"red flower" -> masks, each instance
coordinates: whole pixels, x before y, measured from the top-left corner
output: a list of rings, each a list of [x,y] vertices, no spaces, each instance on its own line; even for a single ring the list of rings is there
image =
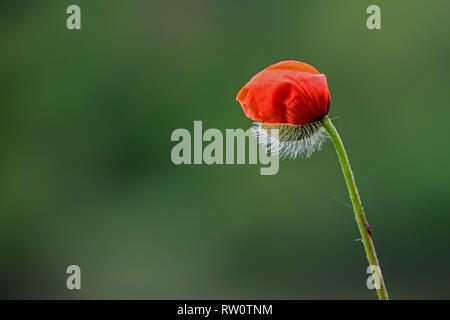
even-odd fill
[[[268,123],[275,123],[299,125],[303,125],[315,122],[321,120],[328,114],[330,102],[330,95],[325,75],[321,74],[313,67],[305,63],[291,60],[277,63],[268,67],[257,74],[241,89],[236,98],[241,105],[247,117],[253,120]]]

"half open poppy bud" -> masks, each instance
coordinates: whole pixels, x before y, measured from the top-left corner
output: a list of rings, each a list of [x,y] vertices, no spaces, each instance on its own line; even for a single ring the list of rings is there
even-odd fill
[[[283,61],[266,68],[257,74],[241,89],[236,98],[241,105],[247,117],[256,121],[253,131],[262,145],[268,150],[281,156],[294,158],[300,155],[310,156],[316,149],[320,149],[323,142],[330,136],[336,150],[353,207],[358,227],[372,274],[377,277],[377,285],[376,291],[380,300],[388,300],[388,295],[372,239],[372,230],[367,221],[346,151],[340,135],[328,116],[330,101],[330,96],[325,75],[319,73],[313,66],[297,61]]]
[[[270,145],[271,152],[277,152],[280,156],[294,158],[303,154],[309,157],[314,150],[319,149],[328,136],[320,121],[328,114],[330,102],[330,95],[325,75],[321,74],[314,67],[302,62],[290,60],[277,63],[268,67],[254,76],[239,92],[236,99],[241,105],[247,117],[258,122],[255,126],[254,130],[261,143]],[[270,134],[270,129],[278,129],[278,138]]]

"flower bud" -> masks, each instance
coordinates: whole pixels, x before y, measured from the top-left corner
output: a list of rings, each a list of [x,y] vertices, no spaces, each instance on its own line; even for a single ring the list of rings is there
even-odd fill
[[[241,105],[247,117],[258,122],[254,128],[254,132],[258,136],[260,143],[270,147],[271,151],[277,153],[281,156],[294,158],[303,154],[309,157],[315,149],[319,149],[328,136],[320,121],[329,114],[330,96],[325,75],[320,74],[318,70],[305,63],[291,60],[277,63],[268,67],[255,75],[239,92],[236,99]],[[270,129],[278,129],[279,133],[276,139],[270,134]]]

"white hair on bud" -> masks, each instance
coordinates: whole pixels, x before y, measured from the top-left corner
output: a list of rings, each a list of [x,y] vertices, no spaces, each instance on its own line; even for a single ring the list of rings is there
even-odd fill
[[[272,124],[257,122],[254,123],[252,130],[259,142],[266,150],[272,154],[278,154],[280,158],[290,158],[292,159],[303,156],[310,157],[315,150],[321,150],[322,145],[329,137],[328,133],[320,121],[304,125],[278,124]],[[274,134],[274,130],[278,130],[278,134]]]

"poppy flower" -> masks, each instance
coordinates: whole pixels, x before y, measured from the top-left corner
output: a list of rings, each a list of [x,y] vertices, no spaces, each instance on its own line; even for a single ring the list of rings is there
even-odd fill
[[[319,73],[317,69],[305,63],[291,60],[277,63],[268,67],[255,75],[238,93],[236,99],[241,105],[246,116],[256,122],[253,131],[262,145],[268,150],[281,156],[294,158],[303,154],[309,157],[316,149],[320,149],[322,144],[327,138],[331,138],[335,147],[354,210],[356,220],[369,264],[372,277],[379,284],[375,287],[379,298],[383,300],[388,299],[388,295],[372,239],[372,230],[367,221],[347,154],[345,148],[338,132],[328,116],[330,101],[330,95],[325,75]]]
[[[309,157],[315,149],[319,149],[328,136],[320,121],[329,114],[330,96],[325,75],[319,73],[317,69],[312,66],[302,62],[290,60],[279,62],[266,68],[254,76],[238,93],[236,99],[241,105],[246,116],[251,119],[257,121],[253,129],[262,144],[269,145],[272,152],[277,152],[280,156],[294,158],[303,154]],[[271,129],[278,129],[278,139],[271,135]],[[269,139],[270,143],[266,143]]]

